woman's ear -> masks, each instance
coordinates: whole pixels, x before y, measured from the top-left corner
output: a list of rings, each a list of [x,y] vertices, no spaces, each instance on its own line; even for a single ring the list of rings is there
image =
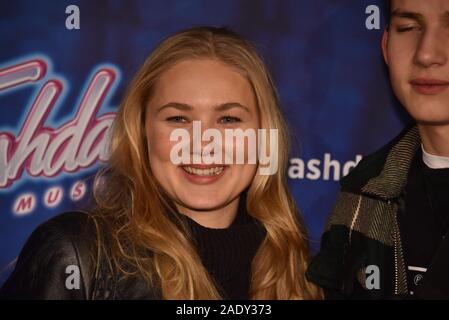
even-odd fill
[[[386,64],[389,65],[388,51],[387,50],[389,33],[388,28],[388,26],[386,26],[383,32],[383,34],[381,44],[383,57]]]

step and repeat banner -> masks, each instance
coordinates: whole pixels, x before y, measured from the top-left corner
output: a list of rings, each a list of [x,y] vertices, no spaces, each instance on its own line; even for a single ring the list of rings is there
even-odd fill
[[[318,249],[320,236],[336,197],[340,179],[365,155],[374,151],[402,130],[407,119],[391,92],[387,71],[381,56],[380,42],[385,21],[383,1],[345,0],[228,0],[224,1],[198,0],[162,1],[144,0],[53,1],[0,1],[0,286],[13,269],[15,260],[30,233],[42,222],[61,212],[84,207],[89,201],[92,179],[96,172],[107,159],[103,146],[106,141],[106,132],[111,125],[127,84],[150,52],[163,38],[188,27],[204,25],[227,26],[255,43],[272,73],[278,90],[283,111],[291,129],[293,144],[288,172],[289,184],[307,225],[314,250]]]

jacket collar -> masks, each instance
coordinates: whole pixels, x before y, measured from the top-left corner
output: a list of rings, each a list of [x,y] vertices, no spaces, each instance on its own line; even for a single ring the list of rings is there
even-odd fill
[[[417,126],[414,125],[407,128],[397,137],[377,152],[363,158],[357,166],[345,177],[341,181],[342,189],[352,192],[378,198],[385,200],[389,200],[397,198],[401,195],[407,181],[409,171],[413,158],[421,144],[421,140]]]

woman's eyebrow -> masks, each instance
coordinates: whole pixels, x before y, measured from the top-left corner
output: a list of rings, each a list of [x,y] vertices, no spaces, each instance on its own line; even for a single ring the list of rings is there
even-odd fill
[[[221,104],[215,107],[215,110],[218,111],[226,111],[233,108],[241,108],[248,113],[251,113],[249,108],[237,102],[231,102],[227,103]]]
[[[190,111],[194,108],[192,106],[184,103],[174,102],[170,102],[168,103],[163,105],[157,108],[156,113],[158,113],[165,109],[170,108],[174,108],[183,111]],[[249,108],[237,102],[230,102],[226,103],[220,104],[213,109],[216,111],[226,111],[233,108],[241,108],[245,111],[249,113],[251,113]]]
[[[170,102],[166,104],[157,108],[156,113],[158,113],[165,109],[170,108],[174,108],[183,111],[189,111],[193,109],[193,107],[187,104],[183,103],[174,102]]]

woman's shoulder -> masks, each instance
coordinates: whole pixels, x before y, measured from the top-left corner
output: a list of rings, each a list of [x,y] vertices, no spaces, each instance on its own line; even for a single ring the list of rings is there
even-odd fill
[[[148,284],[140,275],[128,276],[119,272],[111,264],[108,256],[110,243],[109,232],[104,223],[104,219],[89,213],[78,212],[67,212],[53,217],[36,228],[28,239],[18,258],[14,271],[0,290],[0,299],[158,299],[160,295],[159,288]],[[100,240],[104,245],[99,245]]]
[[[49,257],[53,255],[63,259],[68,255],[72,256],[74,255],[77,260],[81,260],[86,255],[92,253],[96,245],[97,233],[98,226],[95,218],[89,213],[81,211],[73,211],[60,214],[46,221],[37,227],[32,233],[28,239],[19,257],[19,260],[22,255],[39,253],[44,256]]]
[[[17,260],[14,271],[1,289],[0,294],[1,298],[58,299],[89,299],[91,292],[92,273],[94,275],[97,231],[95,219],[87,212],[73,211],[60,214],[48,220],[36,228],[26,242]]]
[[[69,212],[65,212],[55,216],[38,226],[29,238],[32,239],[33,237],[42,238],[41,240],[45,242],[49,242],[52,240],[57,240],[59,244],[63,244],[65,242],[74,242],[71,244],[81,244],[81,242],[89,242],[96,238],[97,229],[96,225],[97,225],[96,219],[90,213],[83,211],[73,211]]]

